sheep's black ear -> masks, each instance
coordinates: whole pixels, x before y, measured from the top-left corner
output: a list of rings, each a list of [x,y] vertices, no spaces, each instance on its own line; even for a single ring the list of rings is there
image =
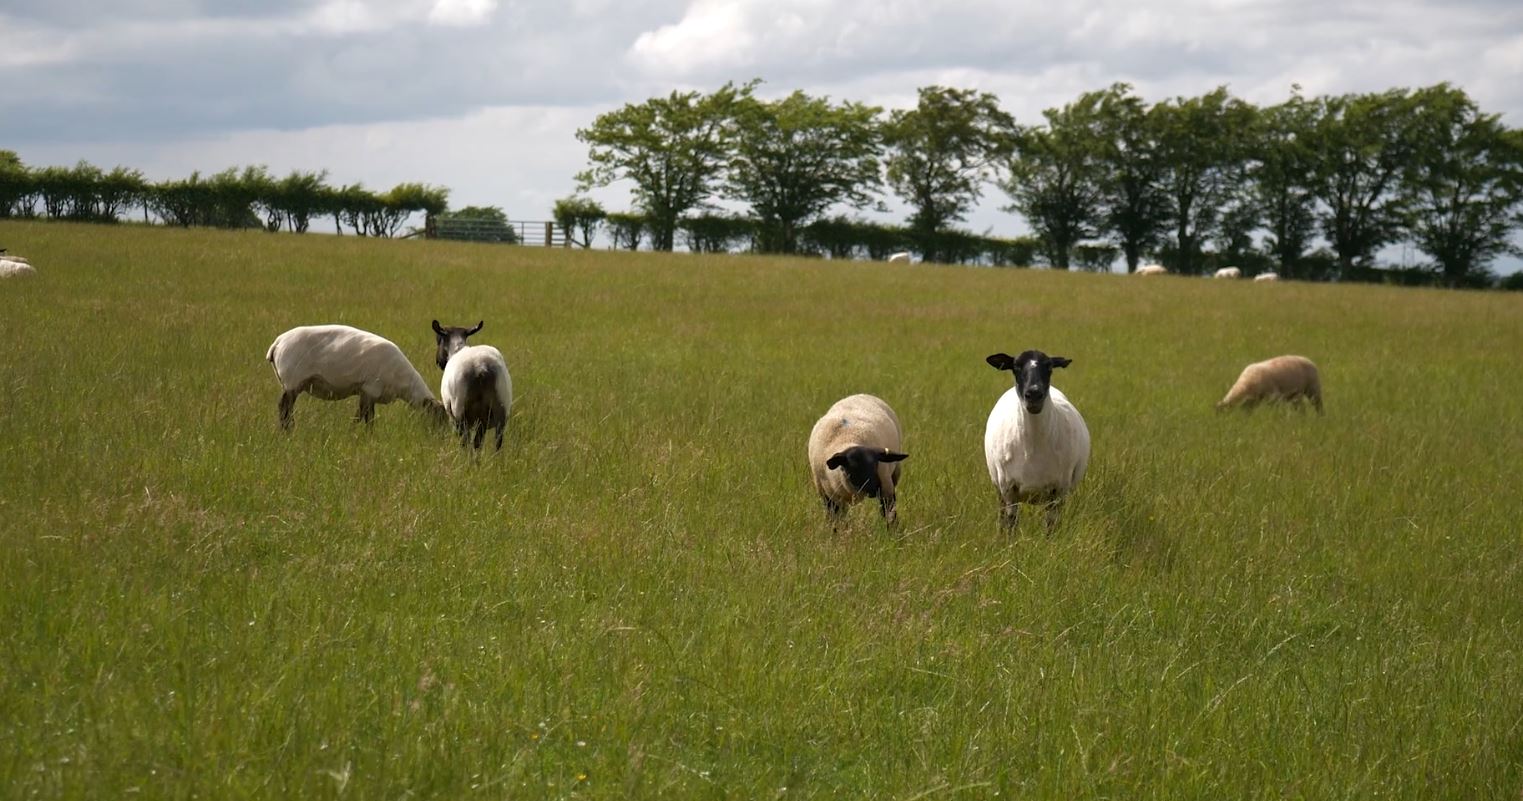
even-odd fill
[[[1015,367],[1015,360],[1007,354],[1003,353],[997,353],[986,357],[986,362],[998,370],[1013,370]]]
[[[1050,358],[1052,368],[1065,368],[1070,365],[1072,360],[1066,357],[1054,356]]]
[[[878,456],[878,461],[883,462],[898,462],[908,458],[908,454],[885,450],[882,454]]]
[[[469,337],[477,333],[481,330],[484,325],[484,320],[478,322],[478,325],[466,332],[465,336]]]
[[[840,469],[847,463],[846,452],[842,451],[831,456],[826,462],[827,469]]]
[[[435,333],[441,336],[445,336],[445,331],[443,330],[441,325],[437,319],[433,319],[432,322],[432,328]]]

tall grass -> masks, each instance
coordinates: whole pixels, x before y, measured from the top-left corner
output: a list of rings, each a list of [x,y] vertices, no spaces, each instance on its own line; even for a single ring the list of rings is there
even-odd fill
[[[1278,285],[737,257],[674,256],[195,231],[3,223],[0,242],[32,259],[40,275],[0,285],[0,790],[5,798],[1517,798],[1523,783],[1523,582],[1522,299],[1510,295],[1285,283]],[[351,422],[355,404],[301,399],[289,437],[276,429],[277,383],[262,356],[276,334],[299,323],[346,322],[391,337],[434,384],[430,319],[487,325],[475,339],[505,352],[518,394],[504,452],[474,460],[402,404],[381,407],[371,429]],[[1086,416],[1095,442],[1090,471],[1055,535],[1033,514],[1015,536],[1001,535],[980,445],[986,414],[1010,382],[982,357],[1034,347],[1075,359],[1055,380]],[[810,425],[836,399],[857,391],[884,396],[907,428],[900,532],[890,535],[865,505],[833,536],[809,484],[803,455]],[[1329,413],[1214,414],[1211,408],[1247,362],[1293,351],[1321,364]]]

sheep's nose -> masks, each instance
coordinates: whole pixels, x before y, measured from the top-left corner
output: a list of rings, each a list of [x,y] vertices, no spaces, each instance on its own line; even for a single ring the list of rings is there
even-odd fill
[[[1034,389],[1027,389],[1024,393],[1024,398],[1029,401],[1039,401],[1043,396],[1042,390],[1033,388]]]

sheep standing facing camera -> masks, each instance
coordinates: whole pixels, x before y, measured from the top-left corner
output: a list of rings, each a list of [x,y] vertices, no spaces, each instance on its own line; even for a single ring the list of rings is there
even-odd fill
[[[1050,532],[1058,523],[1062,504],[1084,476],[1090,451],[1090,436],[1082,416],[1061,391],[1051,385],[1051,370],[1069,366],[1072,360],[1029,349],[1015,358],[1001,352],[987,357],[987,363],[999,370],[1013,372],[1016,385],[1005,392],[992,410],[986,427],[985,448],[988,471],[1001,499],[1001,525],[1011,530],[1018,524],[1020,503],[1046,506],[1046,523]]]
[[[357,395],[361,398],[355,420],[368,423],[373,420],[375,406],[400,399],[442,421],[443,410],[421,376],[395,344],[378,335],[345,325],[316,325],[293,328],[279,335],[267,350],[266,356],[283,388],[278,407],[280,428],[290,430],[296,397],[305,392],[324,400],[339,400]]]
[[[1284,355],[1248,365],[1223,399],[1216,404],[1217,409],[1236,407],[1250,409],[1266,401],[1289,401],[1299,405],[1302,400],[1309,400],[1319,413],[1323,413],[1322,395],[1318,368],[1310,359],[1296,355]]]
[[[808,460],[812,478],[833,528],[838,528],[848,507],[867,497],[879,498],[881,515],[890,527],[897,524],[896,503],[902,462],[908,455],[899,450],[902,446],[902,431],[896,414],[881,398],[867,394],[856,394],[837,401],[813,426],[808,443]]]

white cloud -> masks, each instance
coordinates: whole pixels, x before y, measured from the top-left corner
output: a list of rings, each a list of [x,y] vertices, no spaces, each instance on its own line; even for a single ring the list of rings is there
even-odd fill
[[[428,15],[428,21],[432,24],[452,26],[475,26],[483,24],[490,20],[497,8],[497,0],[436,0]]]

